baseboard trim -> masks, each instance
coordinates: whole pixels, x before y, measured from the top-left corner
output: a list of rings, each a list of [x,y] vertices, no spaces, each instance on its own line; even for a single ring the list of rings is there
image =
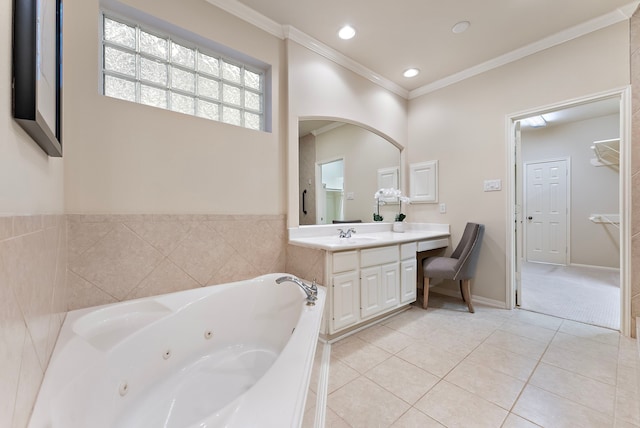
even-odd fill
[[[493,307],[504,309],[508,309],[505,301],[500,301],[486,298],[481,296],[475,295],[472,294],[472,303],[478,303]],[[452,290],[435,286],[437,287],[430,287],[429,292],[433,292],[451,297],[462,298],[459,292]]]
[[[620,271],[620,268],[602,266],[592,265],[574,263],[570,263],[569,266],[574,267],[580,267],[597,269],[601,270],[614,271]]]

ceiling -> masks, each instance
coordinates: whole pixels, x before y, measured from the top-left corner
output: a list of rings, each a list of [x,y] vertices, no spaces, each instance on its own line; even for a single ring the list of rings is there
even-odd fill
[[[381,0],[207,0],[229,11],[235,8],[236,15],[251,12],[255,16],[261,16],[285,26],[289,25],[353,60],[385,79],[409,92],[531,46],[535,42],[557,43],[629,18],[639,2],[630,0],[400,0],[394,2]],[[351,41],[338,39],[337,32],[343,25],[349,24],[358,31]],[[471,24],[466,32],[455,34],[450,30],[459,21],[469,21]],[[402,74],[405,69],[414,66],[422,71],[416,78],[405,78]],[[249,8],[239,14],[238,3]]]

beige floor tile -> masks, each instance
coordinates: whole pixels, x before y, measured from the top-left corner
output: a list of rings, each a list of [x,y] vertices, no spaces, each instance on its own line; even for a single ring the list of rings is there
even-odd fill
[[[556,333],[556,330],[550,329],[518,320],[511,320],[511,321],[503,324],[500,328],[501,330],[541,342],[546,343],[550,343]]]
[[[441,379],[428,372],[397,357],[392,357],[367,372],[365,376],[387,390],[412,405]]]
[[[459,427],[464,428],[480,427],[485,428],[500,427],[509,412],[500,407],[446,381],[441,381],[413,406],[449,428]]]
[[[536,369],[529,382],[530,384],[605,414],[609,415],[613,415],[616,390],[615,387],[575,373],[543,363],[541,363]]]
[[[405,348],[415,341],[415,339],[407,335],[383,325],[377,325],[366,329],[356,335],[358,337],[392,354],[394,354]]]
[[[590,354],[587,349],[582,352],[576,350],[563,348],[552,343],[542,358],[542,362],[574,372],[611,385],[615,385],[616,379],[617,359],[605,358]]]
[[[640,391],[640,376],[639,369],[634,367],[630,367],[625,365],[618,364],[617,377],[616,387],[618,391],[622,391],[628,394],[638,394]]]
[[[615,402],[615,416],[617,420],[621,420],[635,425],[640,426],[640,399],[639,395],[619,390]]]
[[[428,416],[414,408],[411,408],[398,419],[391,427],[394,428],[443,428],[444,426]]]
[[[528,384],[514,407],[513,413],[544,427],[577,427],[586,428],[588,427],[599,428],[611,426],[613,422],[613,418],[541,389]]]
[[[359,338],[355,337],[347,341],[341,341],[332,345],[332,357],[338,358],[344,363],[361,373],[364,373],[385,360],[389,358],[392,354]]]
[[[465,357],[470,353],[488,337],[492,332],[474,334],[469,332],[464,331],[464,329],[454,329],[449,327],[436,330],[428,334],[422,341],[431,344],[437,344],[438,348],[460,357]]]
[[[486,339],[484,343],[504,349],[529,358],[539,359],[547,347],[546,343],[537,341],[501,330],[496,330],[493,334]]]
[[[316,413],[316,409],[315,405],[310,408],[306,409],[305,410],[303,417],[303,422],[302,420],[301,428],[314,428],[315,426]]]
[[[329,408],[326,408],[325,421],[324,428],[352,428],[352,426],[343,419],[335,412]]]
[[[313,391],[309,390],[307,394],[305,405],[305,411],[309,410],[310,408],[315,407],[317,400],[317,395]]]
[[[338,359],[332,358],[330,364],[327,391],[329,394],[360,376],[358,372]]]
[[[390,328],[410,337],[415,339],[419,339],[423,338],[428,334],[432,327],[427,325],[423,321],[419,320],[413,320],[403,319],[405,320],[392,321],[385,324],[383,326]]]
[[[443,377],[465,357],[456,355],[441,349],[436,345],[424,343],[415,343],[399,352],[396,356],[429,372],[441,378]]]
[[[614,422],[613,427],[616,428],[638,428],[640,425],[633,424],[628,422],[621,419],[616,419]]]
[[[558,330],[562,323],[563,319],[547,315],[529,311],[525,310],[516,310],[514,312],[513,319],[525,322],[549,329]]]
[[[620,333],[617,331],[601,327],[590,325],[569,320],[564,320],[559,329],[560,332],[589,339],[609,345],[618,346],[620,339]]]
[[[529,377],[538,363],[538,360],[520,355],[515,353],[489,344],[483,343],[470,354],[466,359],[467,361],[486,366],[505,374],[512,376],[519,380],[526,381]]]
[[[639,352],[637,340],[633,338],[621,336],[620,339],[619,345],[618,364],[632,367],[636,367],[640,368],[640,352]]]
[[[507,417],[504,423],[501,428],[536,428],[540,426],[512,413],[510,413]]]
[[[590,338],[581,337],[561,332],[558,332],[552,341],[552,345],[561,347],[566,349],[600,358],[607,359],[617,362],[618,352],[618,346],[607,344],[589,339]]]
[[[444,379],[451,383],[483,398],[507,410],[511,408],[524,386],[525,382],[492,369],[486,366],[479,365],[465,360],[453,369]]]
[[[411,407],[408,404],[368,379],[361,376],[328,396],[328,406],[350,425],[356,428],[385,427],[389,426]]]

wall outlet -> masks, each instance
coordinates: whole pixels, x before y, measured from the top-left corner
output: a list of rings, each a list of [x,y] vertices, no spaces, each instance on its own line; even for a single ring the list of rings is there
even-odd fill
[[[347,192],[346,197],[347,200],[354,200],[355,198],[354,192]]]
[[[443,214],[446,213],[446,204],[444,203],[440,203],[439,206],[439,212]]]
[[[485,180],[483,190],[484,188],[484,192],[497,191],[501,191],[501,179],[494,179],[490,180]]]

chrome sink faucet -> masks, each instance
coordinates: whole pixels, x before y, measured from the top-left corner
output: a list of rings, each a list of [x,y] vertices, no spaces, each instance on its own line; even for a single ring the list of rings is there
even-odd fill
[[[345,231],[342,229],[338,229],[339,233],[339,238],[351,238],[351,234],[354,233],[356,233],[356,230],[354,228],[350,228],[346,231]]]
[[[313,280],[311,285],[308,285],[298,278],[293,276],[283,276],[276,279],[276,283],[280,284],[284,282],[292,282],[296,284],[301,287],[306,294],[306,301],[308,306],[314,306],[317,299],[317,295],[318,291],[317,286],[315,280]]]

